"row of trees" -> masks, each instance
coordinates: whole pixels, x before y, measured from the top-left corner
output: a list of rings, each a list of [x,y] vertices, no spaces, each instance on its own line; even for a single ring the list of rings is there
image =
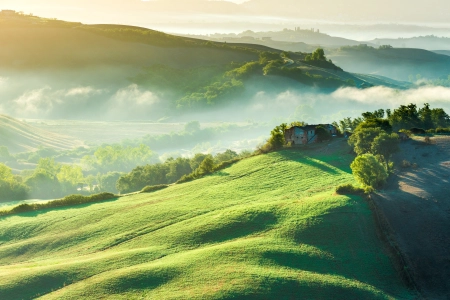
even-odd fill
[[[349,142],[357,156],[351,166],[355,178],[364,186],[368,189],[375,189],[381,187],[386,181],[393,168],[392,155],[399,151],[399,136],[392,132],[402,130],[416,132],[425,132],[425,130],[436,130],[450,126],[450,118],[442,108],[431,109],[429,104],[425,103],[419,110],[415,104],[403,105],[393,111],[380,109],[376,111],[363,113],[361,118],[352,119],[348,118],[336,123],[343,130],[350,130],[352,133]]]
[[[21,176],[13,174],[12,169],[0,163],[0,201],[22,200],[35,198],[40,199],[49,199],[62,197],[66,195],[76,193],[87,194],[95,192],[102,192],[125,193],[137,191],[149,185],[168,184],[176,182],[185,176],[187,180],[191,180],[212,172],[221,163],[228,162],[238,158],[247,156],[252,153],[244,150],[240,155],[230,149],[214,155],[197,153],[193,158],[169,158],[163,163],[152,163],[148,160],[146,165],[134,168],[130,173],[125,173],[116,171],[85,176],[80,166],[59,164],[53,158],[43,158],[39,160],[36,169],[23,172]],[[87,185],[88,190],[82,190]]]
[[[5,165],[0,163],[0,200],[17,200],[26,198],[29,190],[27,186],[23,184],[20,176],[14,176],[11,169]]]
[[[13,175],[12,170],[4,164],[0,164],[0,200],[21,200],[29,198],[33,198],[48,199],[63,196],[76,191],[80,184],[84,184],[86,182],[90,182],[91,178],[84,178],[81,167],[72,165],[62,165],[57,163],[52,159],[47,158],[39,160],[36,169],[24,173],[23,176]]]
[[[96,172],[105,173],[114,171],[123,172],[127,172],[131,170],[136,166],[148,163],[155,163],[159,161],[159,158],[157,154],[151,150],[149,146],[141,144],[137,146],[126,146],[117,144],[115,145],[107,145],[97,148],[93,155],[88,155],[82,158],[81,163],[85,169],[91,172],[98,173]]]
[[[225,152],[217,154],[213,156],[209,154],[204,154],[198,153],[192,158],[169,158],[163,163],[141,166],[135,168],[131,172],[120,177],[116,184],[117,190],[121,193],[126,193],[138,191],[147,186],[175,183],[182,178],[187,180],[196,178],[213,171],[216,166],[224,162],[231,161],[240,157],[244,157],[250,155],[250,152],[245,151],[239,154],[231,150],[226,150]],[[185,178],[190,175],[193,178]]]
[[[420,129],[426,130],[446,128],[450,127],[450,116],[441,108],[436,108],[432,109],[428,103],[425,103],[422,108],[418,108],[416,104],[401,105],[396,109],[392,110],[388,109],[380,109],[373,112],[366,112],[362,114],[362,117],[354,118],[345,118],[338,122],[334,122],[333,125],[340,129],[343,134],[345,131],[354,132],[360,123],[364,122],[366,127],[378,127],[371,123],[376,124],[384,130],[388,132],[403,130]]]
[[[364,122],[359,125],[349,140],[349,143],[353,148],[357,156],[351,165],[351,168],[356,180],[368,189],[373,189],[380,188],[386,182],[389,172],[393,169],[393,164],[391,160],[392,155],[399,151],[399,136],[395,133],[389,133],[379,127],[366,127]]]

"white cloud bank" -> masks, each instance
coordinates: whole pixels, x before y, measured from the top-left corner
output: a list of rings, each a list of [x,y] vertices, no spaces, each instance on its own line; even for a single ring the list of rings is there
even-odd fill
[[[374,87],[366,89],[346,88],[339,89],[330,96],[335,99],[341,101],[346,101],[350,100],[367,104],[377,104],[391,107],[393,108],[399,105],[412,103],[417,104],[430,103],[445,103],[450,104],[450,88],[438,86],[434,87],[428,86],[414,89],[400,90],[384,87]]]

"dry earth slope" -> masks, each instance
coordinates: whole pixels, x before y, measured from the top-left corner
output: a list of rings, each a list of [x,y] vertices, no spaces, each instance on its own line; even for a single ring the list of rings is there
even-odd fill
[[[403,143],[397,158],[400,161],[404,159],[417,164],[417,168],[409,168],[397,173],[387,189],[374,198],[378,208],[384,216],[390,229],[393,239],[397,244],[407,264],[411,278],[419,291],[425,299],[450,299],[450,206],[449,191],[450,169],[450,137],[433,137],[430,144],[425,143],[423,137]]]

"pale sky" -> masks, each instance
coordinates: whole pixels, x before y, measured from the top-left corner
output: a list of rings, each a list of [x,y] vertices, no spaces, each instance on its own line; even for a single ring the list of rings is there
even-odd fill
[[[177,24],[200,23],[210,24],[215,22],[235,24],[241,22],[244,30],[245,25],[254,22],[264,23],[283,22],[292,23],[296,21],[351,23],[392,23],[427,24],[447,27],[450,23],[450,0],[429,0],[425,1],[409,0],[252,0],[245,1],[235,0],[224,1],[194,0],[156,0],[150,1],[128,0],[0,0],[0,9],[12,9],[45,17],[52,17],[64,20],[77,21],[85,23],[115,23],[145,26],[150,28],[159,26],[163,24]]]

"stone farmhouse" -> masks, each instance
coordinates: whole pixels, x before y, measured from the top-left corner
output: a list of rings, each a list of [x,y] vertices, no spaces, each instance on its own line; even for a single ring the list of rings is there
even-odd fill
[[[318,125],[294,126],[285,130],[284,134],[286,143],[290,143],[293,145],[304,145],[319,142],[318,137],[316,133],[316,127],[321,126],[328,130],[332,136],[337,135],[338,132],[336,127],[330,124],[316,124]]]
[[[0,16],[14,16],[16,15],[16,11],[12,10],[1,10],[0,12]]]

